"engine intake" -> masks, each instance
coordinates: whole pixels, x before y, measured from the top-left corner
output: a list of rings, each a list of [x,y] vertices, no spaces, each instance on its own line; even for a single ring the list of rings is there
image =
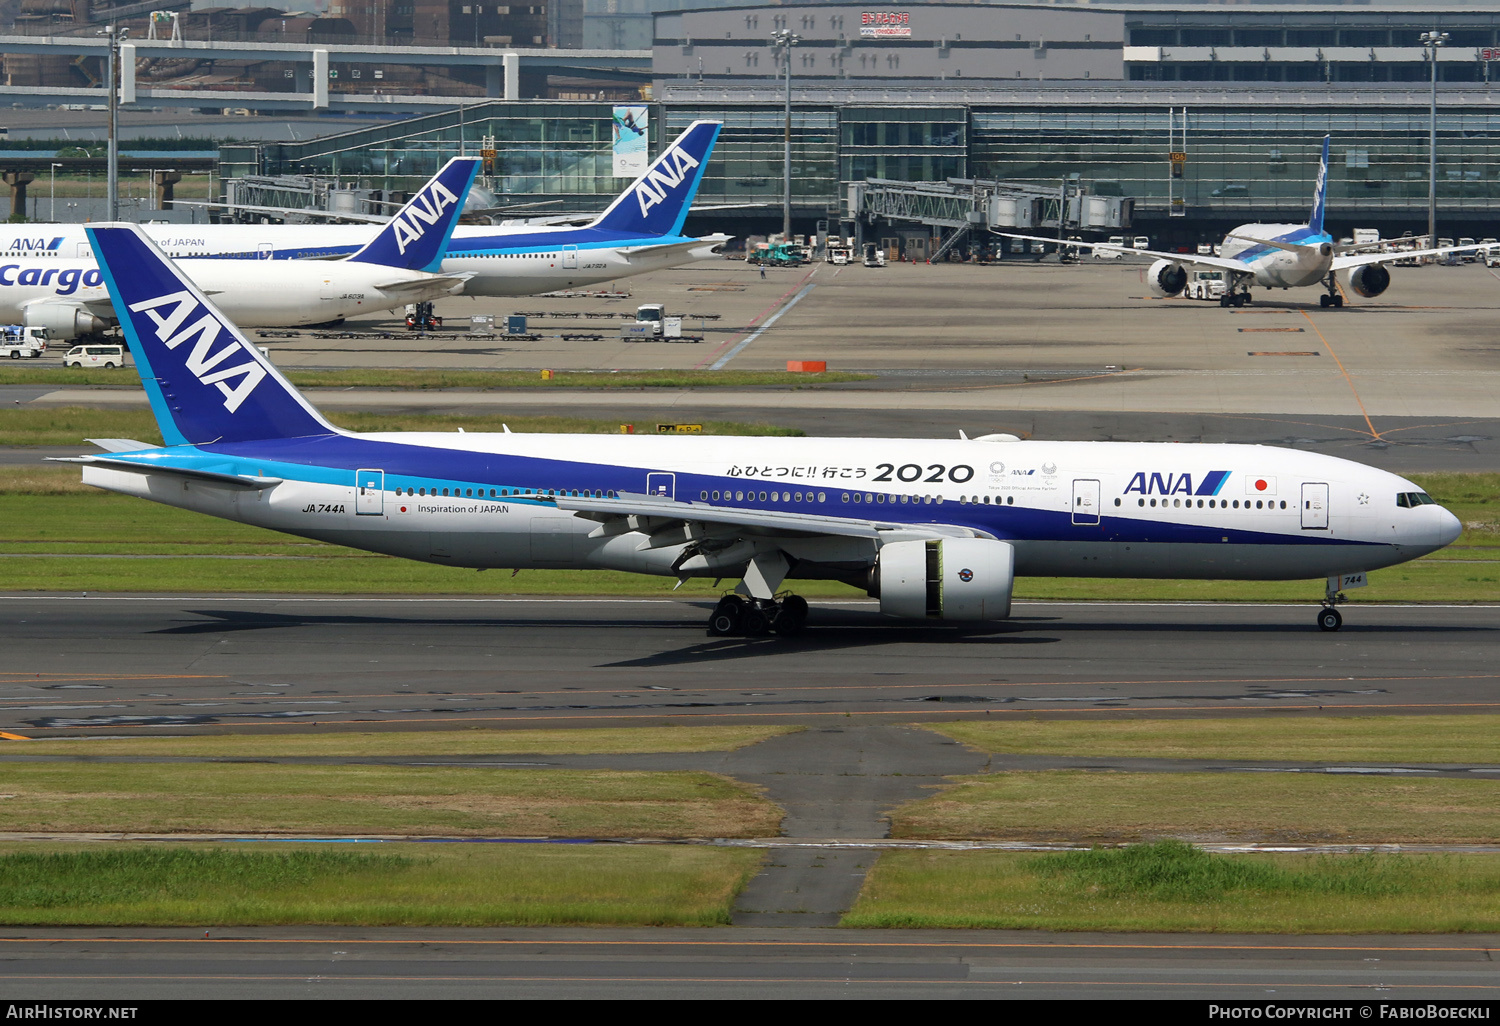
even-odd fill
[[[883,546],[878,553],[872,593],[879,596],[881,613],[902,618],[976,621],[1005,619],[1009,616],[1014,579],[1014,549],[1010,543],[986,539],[961,538],[895,542]]]
[[[1155,295],[1162,297],[1176,296],[1183,292],[1188,280],[1187,269],[1182,265],[1173,261],[1162,259],[1154,262],[1146,272],[1146,284]]]
[[[1361,296],[1368,298],[1379,296],[1388,288],[1391,280],[1390,270],[1379,264],[1368,264],[1356,267],[1350,272],[1349,279],[1350,287]]]

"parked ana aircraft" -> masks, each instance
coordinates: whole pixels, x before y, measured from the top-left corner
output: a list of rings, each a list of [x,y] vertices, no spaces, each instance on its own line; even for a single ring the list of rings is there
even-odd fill
[[[307,262],[264,262],[248,267],[241,262],[209,259],[183,260],[178,266],[203,293],[214,296],[217,307],[241,326],[260,328],[327,324],[359,313],[388,310],[460,292],[470,276],[466,273],[436,273],[480,162],[475,158],[454,158],[374,238],[347,259]],[[117,319],[95,260],[24,259],[0,263],[0,321],[47,328],[51,338],[65,340],[103,330]]]
[[[1330,141],[1326,135],[1308,224],[1242,224],[1224,237],[1219,256],[1175,254],[1104,243],[1070,243],[1072,247],[1156,258],[1144,275],[1147,285],[1157,297],[1178,296],[1188,284],[1190,268],[1210,268],[1226,271],[1226,292],[1220,306],[1242,306],[1251,302],[1250,286],[1285,289],[1321,285],[1327,290],[1320,300],[1322,307],[1341,307],[1345,301],[1334,276],[1346,271],[1348,286],[1358,294],[1371,299],[1385,292],[1392,278],[1385,264],[1405,259],[1484,248],[1478,245],[1445,247],[1390,253],[1369,252],[1369,244],[1341,246],[1323,229]],[[1054,243],[1057,239],[999,233],[1007,237]]]
[[[467,567],[612,569],[674,577],[743,578],[735,593],[721,599],[710,620],[711,633],[797,632],[808,603],[780,590],[788,579],[825,578],[867,588],[885,613],[914,619],[987,620],[1008,617],[1015,575],[1273,579],[1328,578],[1321,627],[1338,629],[1340,588],[1364,583],[1363,573],[1433,552],[1459,536],[1459,521],[1407,480],[1342,459],[1273,447],[1234,445],[1018,441],[1006,436],[955,440],[596,436],[453,433],[351,433],[330,425],[134,225],[106,225],[89,232],[166,445],[160,448],[126,440],[99,440],[109,454],[76,457],[87,484],[307,537],[429,562]]]
[[[689,126],[599,217],[583,227],[523,226],[459,226],[454,232],[441,266],[429,270],[471,276],[463,292],[471,296],[522,296],[597,283],[711,258],[720,253],[729,236],[686,237],[680,234],[722,125],[700,120]],[[375,229],[371,225],[148,225],[145,230],[171,257],[252,260],[342,257],[368,244]],[[57,225],[29,236],[11,236],[2,256],[91,257],[83,225]],[[390,224],[420,235],[421,221],[399,214]]]

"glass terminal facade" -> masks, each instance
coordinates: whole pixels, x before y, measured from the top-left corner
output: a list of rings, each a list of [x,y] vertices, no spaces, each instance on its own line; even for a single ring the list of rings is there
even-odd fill
[[[1169,195],[1183,199],[1181,223],[1304,218],[1324,134],[1332,135],[1329,218],[1391,228],[1425,229],[1428,114],[1425,92],[1318,91],[1317,96],[1282,95],[1280,106],[1234,94],[1169,96],[1156,87],[1123,85],[1102,101],[1065,90],[972,99],[966,103],[835,103],[794,96],[792,123],[792,199],[797,221],[846,218],[847,183],[872,178],[924,181],[969,177],[1049,184],[1073,175],[1097,194],[1135,197],[1135,221],[1168,221]],[[498,101],[309,141],[224,149],[225,174],[329,174],[383,188],[414,189],[451,156],[494,151],[481,182],[502,206],[551,200],[561,210],[600,210],[626,183],[612,176],[612,104],[599,102],[537,101],[509,104]],[[652,153],[697,118],[725,123],[698,199],[701,205],[734,205],[713,213],[714,223],[743,233],[780,220],[784,113],[776,101],[703,102],[679,100],[648,105]],[[1476,89],[1473,96],[1444,94],[1438,120],[1438,200],[1440,217],[1500,223],[1500,106]],[[1181,178],[1173,180],[1169,152],[1185,152]]]

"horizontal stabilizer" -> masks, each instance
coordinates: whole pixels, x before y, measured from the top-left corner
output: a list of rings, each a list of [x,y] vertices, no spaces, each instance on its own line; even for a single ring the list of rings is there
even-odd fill
[[[246,490],[262,490],[282,483],[283,479],[272,477],[250,477],[157,464],[95,456],[77,457],[48,457],[48,461],[87,464],[146,475],[161,474]]]
[[[130,452],[156,448],[156,446],[132,439],[114,438],[92,438],[86,440],[109,452]]]

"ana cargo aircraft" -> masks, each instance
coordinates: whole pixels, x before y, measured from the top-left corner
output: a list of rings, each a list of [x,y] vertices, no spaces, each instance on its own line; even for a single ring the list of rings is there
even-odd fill
[[[796,633],[804,624],[808,603],[781,590],[792,579],[834,579],[868,589],[886,614],[921,620],[991,620],[1007,618],[1016,575],[1329,580],[1319,626],[1338,629],[1341,588],[1362,584],[1366,572],[1431,553],[1459,536],[1458,520],[1408,480],[1342,459],[1286,449],[1244,445],[1018,441],[1007,435],[972,439],[670,437],[452,433],[352,433],[330,425],[135,225],[91,227],[92,242],[165,443],[161,448],[121,439],[96,440],[106,454],[77,456],[86,484],[323,541],[435,563],[474,568],[613,569],[678,578],[741,578],[739,586],[717,604],[708,627],[713,634]]]
[[[1323,229],[1331,137],[1325,136],[1309,221],[1305,224],[1242,224],[1225,236],[1218,256],[1175,254],[1104,243],[1069,242],[1074,248],[1106,251],[1123,255],[1157,258],[1145,272],[1146,284],[1157,297],[1177,296],[1186,288],[1191,268],[1211,268],[1226,272],[1226,291],[1219,305],[1239,307],[1251,303],[1250,286],[1285,289],[1321,285],[1327,290],[1320,298],[1321,307],[1343,307],[1344,299],[1335,276],[1346,271],[1349,288],[1366,299],[1381,295],[1389,286],[1392,277],[1385,265],[1400,260],[1484,248],[1479,245],[1455,246],[1400,252],[1369,252],[1369,244],[1340,245]],[[1057,239],[999,233],[1006,237],[1057,244]]]
[[[199,259],[181,261],[178,266],[204,294],[214,296],[217,307],[241,327],[261,328],[329,324],[359,313],[384,311],[461,292],[470,274],[436,272],[480,163],[477,158],[454,158],[422,188],[374,238],[346,259],[311,262],[263,262],[250,267],[235,261]],[[0,262],[0,321],[47,328],[51,339],[67,340],[104,330],[116,320],[102,274],[93,259],[20,259]]]
[[[460,226],[454,231],[441,265],[430,270],[470,276],[463,293],[470,296],[522,296],[598,283],[716,257],[730,236],[687,237],[680,234],[720,131],[720,122],[697,121],[690,125],[604,212],[586,226]],[[325,259],[351,255],[369,243],[376,229],[370,225],[147,225],[144,230],[173,258],[207,258],[236,260]],[[83,225],[57,225],[31,236],[12,236],[2,255],[91,257]],[[419,237],[425,227],[419,220],[399,215],[390,224]]]

